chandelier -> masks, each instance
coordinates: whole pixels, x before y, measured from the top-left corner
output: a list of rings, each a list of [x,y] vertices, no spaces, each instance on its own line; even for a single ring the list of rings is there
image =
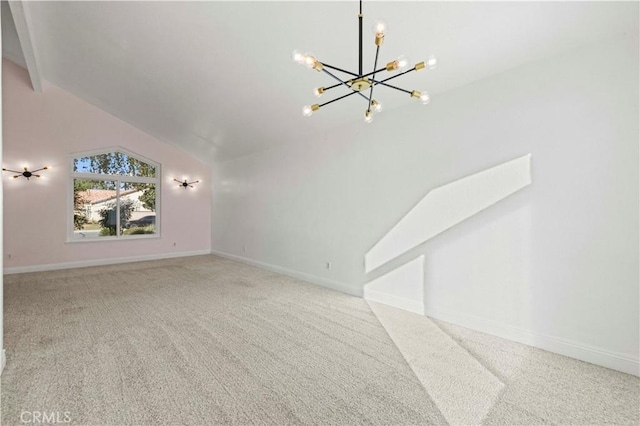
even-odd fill
[[[432,55],[425,61],[417,63],[413,67],[409,67],[410,61],[406,56],[402,55],[378,69],[378,62],[380,47],[383,43],[387,29],[385,22],[380,20],[375,21],[372,27],[372,31],[375,36],[376,49],[373,70],[367,73],[363,73],[363,25],[362,0],[360,0],[360,7],[358,16],[359,26],[359,64],[358,73],[351,72],[328,64],[319,60],[311,53],[294,50],[292,57],[295,62],[306,67],[328,75],[338,83],[325,87],[319,87],[314,90],[315,95],[319,97],[329,90],[339,87],[344,87],[348,88],[348,93],[323,103],[304,106],[302,110],[303,115],[308,117],[322,107],[350,96],[357,95],[361,97],[367,102],[364,117],[365,123],[370,123],[373,119],[373,113],[378,112],[382,109],[382,104],[373,98],[374,88],[379,85],[403,92],[419,100],[424,104],[429,104],[430,96],[426,91],[408,90],[393,85],[388,82],[405,74],[415,71],[419,71],[426,68],[433,69],[437,66],[437,59]],[[398,72],[397,74],[384,78],[377,78],[378,74]],[[340,78],[329,70],[340,72],[349,77],[345,79]]]

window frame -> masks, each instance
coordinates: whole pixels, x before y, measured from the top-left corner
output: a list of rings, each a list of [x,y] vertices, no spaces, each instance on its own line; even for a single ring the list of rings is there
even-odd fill
[[[69,174],[67,196],[67,243],[111,241],[124,241],[146,239],[156,239],[161,238],[161,174],[161,164],[157,162],[119,146],[72,153],[68,154],[68,168]],[[112,236],[102,236],[98,238],[85,238],[77,237],[74,232],[74,179],[111,181],[116,183],[116,211],[117,223],[120,223],[120,190],[121,183],[143,183],[154,184],[156,189],[155,211],[156,221],[154,234],[124,235],[119,234],[121,230],[118,226],[118,235]],[[79,172],[74,172],[74,161],[78,158],[114,153],[119,152],[155,167],[155,177],[144,177],[115,174],[99,174]]]

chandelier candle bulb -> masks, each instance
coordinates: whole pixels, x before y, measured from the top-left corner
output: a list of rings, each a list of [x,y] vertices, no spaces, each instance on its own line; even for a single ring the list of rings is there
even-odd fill
[[[367,110],[365,113],[365,117],[364,119],[365,123],[371,123],[373,120],[373,115],[371,111]]]
[[[382,46],[386,32],[388,31],[388,27],[385,21],[381,20],[376,20],[372,27],[372,31],[375,36],[375,42],[376,46]]]
[[[305,59],[305,57],[303,53],[298,50],[294,50],[292,53],[292,60],[297,63],[302,65],[304,63]]]
[[[377,37],[383,37],[385,36],[387,31],[388,31],[388,27],[387,23],[383,20],[379,19],[375,21],[374,22],[372,26],[372,33]]]
[[[421,91],[420,94],[419,98],[420,100],[423,104],[427,104],[430,102],[430,98],[429,94],[425,91]]]
[[[427,65],[429,69],[433,69],[437,68],[438,62],[436,57],[432,55],[428,58],[427,63]]]
[[[387,63],[386,68],[387,71],[400,70],[406,69],[410,62],[409,58],[403,55],[402,54],[399,58],[394,61]]]
[[[319,97],[323,94],[325,89],[323,87],[319,87],[315,89],[314,88],[314,92],[315,96]]]
[[[310,53],[304,53],[306,54],[302,55],[303,59],[303,63],[309,68],[314,69],[317,71],[321,71],[323,67],[322,63],[316,59],[314,55]]]
[[[403,55],[400,55],[395,62],[397,63],[397,69],[402,70],[406,69],[408,66],[410,62],[410,60],[407,56]]]
[[[302,56],[304,65],[305,65],[309,68],[314,68],[316,64],[317,61],[313,55],[313,54],[306,52],[308,53],[303,54]]]
[[[303,116],[308,117],[310,117],[313,113],[315,111],[319,109],[321,107],[317,104],[313,104],[315,105],[308,106],[304,106],[302,110]]]
[[[371,109],[376,113],[381,111],[382,110],[382,106],[378,101],[374,100],[372,100],[371,103]]]

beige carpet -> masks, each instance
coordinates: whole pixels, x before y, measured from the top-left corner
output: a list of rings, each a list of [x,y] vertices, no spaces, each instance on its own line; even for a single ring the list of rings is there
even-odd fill
[[[449,423],[455,425],[480,425],[504,390],[505,384],[466,350],[457,343],[430,319],[424,316],[381,304],[369,301],[370,306],[397,346],[420,381]]]
[[[640,425],[640,381],[638,377],[605,368],[450,324],[435,321],[438,326],[505,383],[505,389],[483,421],[485,425],[504,425],[506,419],[512,424],[530,425],[541,424],[582,425]]]
[[[209,255],[190,258],[9,276],[5,277],[5,343],[8,361],[2,377],[2,425],[19,424],[33,412],[68,414],[72,424],[103,425],[214,424],[343,424],[420,425],[453,423],[524,424],[638,424],[640,390],[638,378],[417,316],[409,319],[380,305],[375,314],[364,300]]]
[[[560,424],[565,425],[640,425],[640,378],[503,339],[369,301],[374,312],[388,332],[407,361],[444,416],[451,424],[526,425]]]
[[[72,424],[110,425],[213,424],[444,424],[444,419],[364,300],[209,255],[192,258],[9,276],[5,276],[5,343],[8,361],[2,377],[2,425],[21,424],[21,413],[34,411],[68,413]]]

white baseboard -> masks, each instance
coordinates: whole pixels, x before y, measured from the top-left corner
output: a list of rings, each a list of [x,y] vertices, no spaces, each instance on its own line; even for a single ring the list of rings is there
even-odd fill
[[[314,284],[358,297],[363,297],[362,287],[357,287],[351,286],[345,283],[336,281],[290,269],[236,255],[218,251],[212,249],[211,254],[250,265],[263,269],[278,273],[305,281]]]
[[[418,302],[393,295],[383,292],[367,289],[365,287],[364,294],[364,299],[367,300],[380,303],[415,313],[422,315],[424,315],[424,303]]]
[[[143,261],[167,259],[170,258],[185,257],[210,254],[210,250],[201,250],[197,251],[168,253],[118,258],[100,259],[49,264],[35,265],[19,267],[5,267],[3,271],[5,275],[34,272],[49,271],[56,270],[77,268],[95,266],[100,266]]]
[[[3,371],[6,364],[6,352],[3,348],[0,354],[0,375],[1,375]]]
[[[571,341],[537,333],[485,319],[445,309],[427,307],[424,314],[429,317],[517,342],[601,366],[640,377],[640,361],[628,355],[613,352]]]

